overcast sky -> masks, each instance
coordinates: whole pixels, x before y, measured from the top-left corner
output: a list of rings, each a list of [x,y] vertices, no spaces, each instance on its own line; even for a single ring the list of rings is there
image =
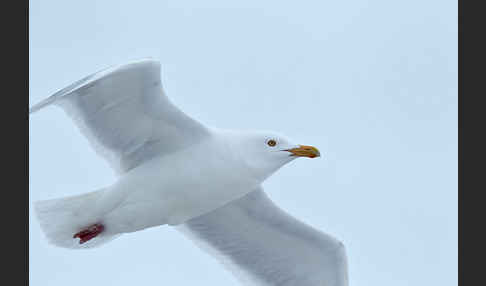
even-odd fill
[[[350,285],[396,286],[423,285],[457,286],[457,1],[377,1],[211,1],[72,1],[30,0],[30,106],[71,83],[97,70],[149,55],[162,63],[162,81],[171,100],[188,114],[206,124],[224,128],[267,129],[282,132],[299,143],[317,146],[325,156],[314,160],[299,159],[284,167],[264,183],[265,190],[277,204],[298,218],[340,239],[347,246]],[[237,285],[237,281],[212,258],[195,247],[192,242],[170,227],[164,226],[125,235],[100,248],[85,251],[65,250],[48,244],[33,213],[32,202],[91,191],[112,183],[116,178],[104,161],[98,157],[61,109],[50,107],[30,118],[30,234],[30,285],[118,285]]]

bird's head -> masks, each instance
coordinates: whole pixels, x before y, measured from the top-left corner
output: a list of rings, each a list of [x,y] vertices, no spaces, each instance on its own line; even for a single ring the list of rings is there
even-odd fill
[[[249,167],[254,174],[264,179],[268,177],[284,165],[295,159],[300,157],[313,158],[320,157],[320,153],[318,149],[312,146],[296,144],[286,137],[274,132],[252,132],[240,133],[233,145],[234,151],[238,152],[245,165]]]

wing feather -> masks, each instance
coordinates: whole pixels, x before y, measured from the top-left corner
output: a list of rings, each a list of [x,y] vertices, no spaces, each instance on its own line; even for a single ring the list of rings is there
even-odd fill
[[[31,114],[51,104],[59,106],[68,114],[99,155],[106,159],[117,173],[124,173],[151,159],[156,156],[175,151],[197,143],[209,134],[207,128],[185,114],[170,102],[164,93],[160,79],[160,64],[156,61],[148,59],[134,62],[106,69],[84,78],[57,92],[29,109]]]
[[[259,285],[314,286],[318,285],[335,286],[348,286],[346,253],[343,245],[340,241],[297,220],[280,209],[267,197],[263,190],[259,189],[227,205],[202,216],[193,219],[176,228],[188,236],[200,247],[215,257],[243,283],[249,285]]]

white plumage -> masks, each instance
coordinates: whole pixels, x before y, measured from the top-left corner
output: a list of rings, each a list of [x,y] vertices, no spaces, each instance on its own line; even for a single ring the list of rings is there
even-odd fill
[[[347,273],[346,258],[343,246],[339,241],[298,221],[277,208],[266,196],[260,186],[265,179],[285,164],[298,157],[315,157],[320,155],[315,147],[294,144],[284,136],[271,132],[242,132],[208,127],[187,116],[170,102],[165,95],[160,82],[160,64],[152,60],[142,60],[95,73],[67,87],[31,108],[30,114],[52,104],[62,107],[87,138],[99,155],[105,158],[118,175],[117,181],[111,186],[81,195],[35,203],[36,214],[49,241],[58,246],[70,248],[87,248],[97,246],[125,233],[165,224],[174,225],[221,261],[244,283],[252,285],[347,285]]]

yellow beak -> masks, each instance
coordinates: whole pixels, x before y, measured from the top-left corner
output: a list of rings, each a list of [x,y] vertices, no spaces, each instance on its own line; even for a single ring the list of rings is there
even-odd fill
[[[318,149],[312,146],[300,145],[299,147],[287,150],[285,150],[293,154],[291,156],[307,157],[311,158],[320,157],[320,153]]]

